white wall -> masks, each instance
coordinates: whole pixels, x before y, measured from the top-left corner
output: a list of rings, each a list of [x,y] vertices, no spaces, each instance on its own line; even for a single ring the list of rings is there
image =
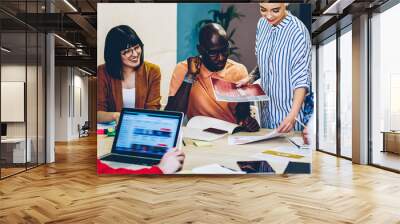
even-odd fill
[[[104,46],[105,38],[109,30],[114,27],[120,25],[128,25],[134,29],[141,39],[144,44],[144,59],[160,66],[162,78],[161,85],[162,104],[166,104],[167,100],[170,79],[173,70],[176,64],[177,52],[177,3],[156,4],[146,3],[99,3],[97,6],[98,13],[97,14],[97,64],[104,64]]]
[[[67,141],[79,138],[78,137],[78,124],[83,125],[85,121],[88,121],[88,80],[87,76],[82,76],[85,75],[75,68],[69,67],[56,67],[55,100],[55,122],[56,126],[55,141]],[[80,113],[78,104],[82,107],[82,115]],[[80,98],[78,91],[76,90],[80,90]]]

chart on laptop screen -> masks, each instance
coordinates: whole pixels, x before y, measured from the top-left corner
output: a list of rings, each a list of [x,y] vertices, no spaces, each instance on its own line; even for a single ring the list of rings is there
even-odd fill
[[[168,149],[173,148],[179,122],[179,117],[154,114],[154,115],[131,113],[128,112],[123,116],[116,145],[116,149],[120,151],[125,151],[140,152],[159,155],[163,155]]]

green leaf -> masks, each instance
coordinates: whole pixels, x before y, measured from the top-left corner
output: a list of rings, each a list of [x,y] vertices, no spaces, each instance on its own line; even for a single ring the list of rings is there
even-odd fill
[[[239,13],[234,5],[230,5],[225,11],[223,9],[219,10],[212,9],[207,12],[211,15],[212,15],[212,19],[205,19],[198,22],[198,26],[197,27],[199,28],[205,24],[213,22],[216,23],[220,24],[225,30],[227,32],[227,36],[228,40],[232,47],[230,49],[231,52],[230,55],[234,56],[240,59],[241,55],[237,52],[239,48],[235,46],[235,42],[233,39],[233,37],[236,32],[236,28],[233,28],[228,34],[228,30],[231,23],[233,21],[236,19],[240,20],[243,17],[245,17],[245,15]]]
[[[235,29],[234,27],[228,36],[228,39],[232,39],[233,36],[236,31],[236,27]]]

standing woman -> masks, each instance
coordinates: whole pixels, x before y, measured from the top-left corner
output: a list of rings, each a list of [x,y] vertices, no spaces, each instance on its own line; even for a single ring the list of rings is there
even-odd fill
[[[282,133],[286,133],[292,130],[302,131],[304,126],[301,124],[306,122],[309,115],[305,113],[304,100],[306,96],[311,92],[310,88],[311,82],[311,43],[309,31],[301,21],[286,10],[287,4],[283,3],[260,3],[260,11],[262,16],[257,24],[256,39],[256,46],[255,48],[258,66],[252,72],[249,77],[238,82],[238,86],[253,82],[261,77],[261,84],[263,88],[269,96],[270,100],[261,104],[261,127],[275,129]]]
[[[128,108],[159,109],[161,105],[160,86],[161,75],[159,66],[146,61],[144,61],[144,52],[143,43],[137,34],[131,27],[125,25],[121,25],[113,28],[109,31],[106,37],[104,53],[105,64],[98,66],[97,107],[97,112],[98,122],[103,122],[118,121],[121,109],[124,107]]]

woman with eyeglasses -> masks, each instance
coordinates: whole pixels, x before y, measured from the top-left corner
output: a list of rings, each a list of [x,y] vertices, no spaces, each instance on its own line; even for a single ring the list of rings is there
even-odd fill
[[[97,112],[98,122],[103,122],[118,121],[120,114],[121,108],[131,108],[160,109],[160,84],[161,76],[159,66],[146,61],[144,61],[144,52],[143,43],[134,30],[128,26],[124,25],[120,25],[113,28],[109,31],[106,37],[104,53],[105,64],[98,66],[97,107]],[[135,170],[124,168],[112,168],[97,158],[98,174],[172,174],[182,168],[185,155],[183,151],[178,149],[173,149],[164,154],[159,164],[150,168],[146,168]]]
[[[260,3],[260,9],[261,17],[257,25],[255,51],[258,66],[253,70],[249,76],[237,83],[237,86],[241,86],[261,78],[261,85],[270,97],[270,100],[261,104],[261,127],[275,129],[279,132],[286,133],[293,130],[302,132],[312,113],[313,102],[309,103],[309,100],[304,101],[311,94],[311,41],[309,32],[305,25],[298,18],[294,16],[286,9],[287,4],[283,3]]]
[[[160,86],[161,76],[159,66],[146,61],[144,61],[144,53],[143,42],[132,28],[126,25],[120,25],[111,29],[106,36],[104,54],[105,64],[98,66],[97,113],[98,122],[105,122],[118,121],[121,109],[126,108],[159,109],[161,105]]]

